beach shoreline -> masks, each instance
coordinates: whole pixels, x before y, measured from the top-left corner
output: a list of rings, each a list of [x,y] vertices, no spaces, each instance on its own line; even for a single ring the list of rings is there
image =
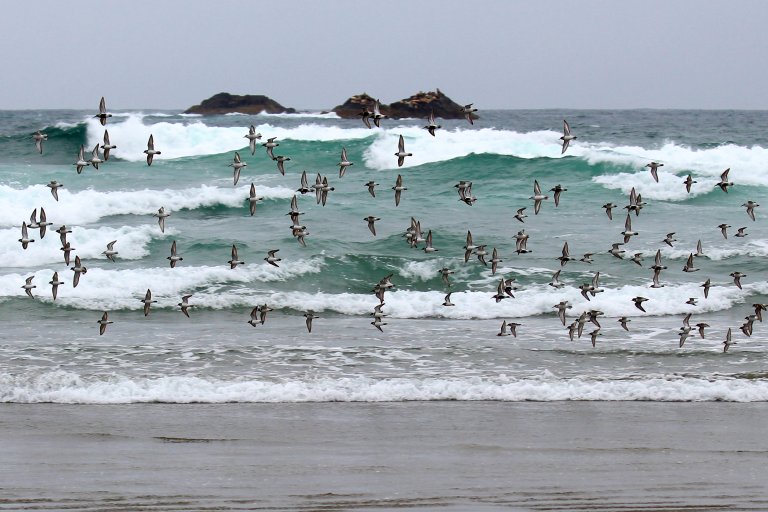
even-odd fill
[[[82,509],[107,510],[391,510],[404,508],[474,510],[758,510],[768,508],[768,486],[761,475],[768,444],[764,436],[768,413],[764,403],[554,402],[425,402],[260,404],[145,404],[111,405],[0,404],[1,511],[32,507],[38,510]]]

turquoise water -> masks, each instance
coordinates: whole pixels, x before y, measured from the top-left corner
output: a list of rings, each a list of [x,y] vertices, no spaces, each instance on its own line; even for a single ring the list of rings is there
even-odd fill
[[[342,120],[327,114],[194,117],[172,112],[118,112],[106,126],[116,148],[98,170],[88,167],[79,176],[72,165],[82,143],[88,155],[105,130],[88,112],[70,111],[0,112],[0,315],[7,329],[0,335],[0,396],[5,401],[243,401],[453,399],[543,399],[767,400],[766,338],[758,321],[750,338],[738,329],[755,304],[766,302],[768,235],[760,206],[752,222],[741,205],[750,199],[762,204],[767,184],[766,111],[489,111],[473,127],[464,121],[441,120],[443,128],[432,138],[419,120],[387,120],[381,129],[368,130],[357,120]],[[311,193],[297,196],[302,222],[310,233],[303,248],[291,234],[288,210],[304,170],[312,185],[320,172],[334,188],[323,208]],[[568,323],[588,308],[602,310],[600,337],[593,349],[588,334],[572,342],[552,306],[568,299]],[[631,215],[635,235],[623,249],[643,255],[643,267],[607,254],[613,242],[621,242],[629,193],[633,186],[647,204],[639,216]],[[73,229],[68,239],[88,269],[75,289],[54,229],[63,223]],[[260,145],[252,156],[244,136],[249,125],[281,143],[274,153],[290,157],[283,177]],[[25,251],[18,242],[22,222],[42,206],[53,225]],[[496,275],[474,256],[463,262],[467,231],[490,251],[497,247],[502,261]],[[388,273],[396,287],[385,296],[383,333],[368,324],[377,301],[371,290]],[[409,247],[403,236],[413,217],[434,239],[435,254]],[[566,240],[575,259],[594,252],[592,265],[574,260],[561,268],[561,289],[548,286]],[[535,216],[531,199],[535,179],[546,195],[557,183],[566,188],[557,208],[550,197]],[[680,349],[677,331],[685,314],[710,325],[703,340],[695,331]],[[497,303],[491,298],[501,277],[516,279],[515,297]],[[256,329],[246,323],[251,307],[266,303],[274,310]],[[598,271],[603,292],[587,302],[578,289]],[[564,116],[578,137],[563,156],[558,141]],[[663,257],[662,288],[650,289],[652,260],[659,248]],[[455,183],[472,180],[475,205],[460,202]],[[495,336],[503,319],[521,323],[517,338]],[[400,169],[394,156],[401,133],[412,155]],[[700,239],[705,255],[696,259],[697,273],[681,272]],[[143,153],[150,133],[161,153],[148,168]],[[516,254],[514,235],[522,228],[530,235],[527,254]],[[251,218],[246,198],[252,182],[263,199]],[[230,166],[237,151],[247,165],[235,187]],[[48,136],[42,156],[35,151],[31,134],[41,128]],[[53,302],[48,282],[56,270],[65,283]],[[146,319],[139,301],[149,287],[156,302]],[[715,185],[726,167],[735,185],[725,194]],[[167,261],[173,239],[184,259],[174,270]],[[337,164],[343,146],[353,164],[340,179]],[[104,310],[115,323],[100,337],[96,322]],[[407,189],[396,207],[392,188],[399,173]],[[177,304],[190,293],[193,308],[189,319],[180,314]],[[302,314],[309,309],[321,315],[308,334]],[[656,184],[645,166],[651,160],[664,163]],[[171,214],[162,233],[153,214],[162,207]],[[45,185],[51,179],[65,184],[56,202]],[[101,254],[112,239],[119,253],[114,264]],[[730,326],[737,344],[722,355],[722,342]],[[246,265],[228,268],[232,243]],[[263,261],[271,249],[279,249],[279,269]],[[453,270],[450,289],[439,278],[443,266]],[[34,274],[34,300],[20,287]],[[610,221],[601,206],[609,201],[619,205]],[[736,270],[745,273],[740,290],[728,275]],[[645,313],[635,308],[632,297],[646,296]],[[363,217],[378,216],[374,238]],[[681,181],[689,174],[697,181],[688,194]],[[631,318],[629,333],[615,321],[622,315]],[[363,185],[371,179],[378,183],[374,199]],[[713,286],[705,300],[700,285],[709,277]],[[528,216],[522,224],[512,217],[523,206]],[[723,222],[731,226],[726,240],[717,226]],[[449,290],[455,307],[441,306]],[[674,248],[661,241],[674,231]],[[747,237],[733,236],[744,225]]]

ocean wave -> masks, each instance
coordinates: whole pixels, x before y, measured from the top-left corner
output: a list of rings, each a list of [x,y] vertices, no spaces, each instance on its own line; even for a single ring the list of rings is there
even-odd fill
[[[494,378],[388,378],[378,379],[363,377],[333,378],[310,378],[303,380],[226,380],[193,376],[170,376],[155,378],[127,377],[118,375],[100,378],[82,376],[74,372],[53,371],[37,375],[21,374],[0,374],[0,402],[9,403],[124,404],[131,403],[220,403],[233,402],[256,403],[333,402],[468,401],[687,401],[768,402],[768,380],[751,379],[659,376],[639,379],[609,379],[579,378],[560,379],[550,374],[529,378],[498,377]]]
[[[228,257],[228,247],[222,247],[222,264],[217,266],[185,266],[183,262],[173,269],[169,266],[146,268],[116,269],[117,263],[110,262],[105,259],[101,262],[82,260],[89,270],[81,279],[76,289],[68,285],[73,273],[69,271],[59,277],[68,282],[64,290],[60,289],[57,304],[78,309],[97,310],[134,310],[143,307],[138,300],[148,289],[152,290],[154,299],[158,301],[154,307],[176,309],[181,296],[194,293],[193,303],[200,307],[215,309],[223,309],[233,307],[251,307],[257,303],[268,301],[273,292],[266,290],[255,290],[252,284],[286,281],[298,276],[320,272],[325,264],[323,258],[282,262],[279,268],[263,263],[247,264],[232,270],[225,262]],[[0,276],[0,298],[26,296],[21,288],[25,278],[34,275],[37,288],[35,295],[41,300],[51,301],[47,284],[55,269],[41,269],[31,273],[11,273]],[[121,245],[116,244],[115,248],[120,251],[119,259],[122,255]],[[247,259],[248,255],[241,250],[240,258]],[[184,247],[180,247],[178,252],[183,256]]]
[[[118,146],[113,155],[127,161],[143,161],[146,157],[143,152],[147,147],[147,141],[151,133],[154,138],[156,149],[163,153],[156,159],[172,159],[186,157],[219,154],[242,150],[248,146],[246,137],[247,127],[218,127],[206,125],[202,119],[181,123],[163,121],[151,124],[144,124],[145,115],[132,114],[123,121],[109,124],[110,141]],[[269,137],[276,137],[280,140],[325,141],[360,139],[372,136],[372,132],[364,128],[351,129],[331,126],[323,126],[312,124],[305,124],[292,128],[275,127],[267,123],[256,125],[256,130],[263,134],[264,140]],[[87,120],[87,140],[86,147],[91,147],[103,139],[104,127],[96,120]]]
[[[153,224],[137,227],[126,227],[74,228],[67,238],[73,249],[72,261],[75,254],[83,258],[105,258],[102,254],[106,248],[106,244],[116,239],[115,249],[119,251],[118,259],[139,260],[149,254],[147,246],[152,239],[170,236],[176,232],[172,229],[167,229],[165,234],[161,233],[157,225]],[[63,254],[60,250],[61,244],[57,233],[49,229],[44,238],[39,238],[37,229],[29,232],[34,241],[26,250],[22,250],[16,237],[20,235],[20,229],[16,228],[0,229],[0,259],[5,267],[36,267],[58,263],[63,264]]]
[[[54,200],[48,187],[40,185],[17,189],[4,185],[0,185],[0,226],[21,226],[21,222],[27,219],[35,208],[44,207],[49,221],[57,224],[78,225],[93,223],[104,217],[123,214],[148,215],[148,222],[152,222],[150,215],[154,214],[161,206],[170,212],[182,209],[193,209],[215,205],[234,207],[244,206],[250,184],[243,183],[238,187],[226,187],[222,188],[204,185],[192,188],[155,190],[149,189],[126,191],[105,191],[85,190],[77,192],[70,192],[65,188],[59,190],[59,202]],[[291,198],[295,192],[287,187],[273,187],[257,186],[258,194],[266,199],[283,198]],[[167,222],[172,223],[172,216]]]
[[[247,308],[266,302],[276,309],[303,311],[331,312],[354,316],[367,316],[380,301],[371,293],[282,291],[254,285],[260,283],[283,282],[308,274],[318,274],[327,262],[324,256],[307,260],[283,261],[279,269],[260,262],[245,265],[233,270],[228,265],[167,268],[117,269],[107,260],[100,263],[84,262],[91,267],[77,288],[61,293],[57,304],[80,309],[95,310],[139,309],[138,299],[150,287],[157,302],[156,307],[174,309],[181,295],[195,293],[194,303],[200,308],[217,309]],[[496,303],[491,297],[493,290],[453,292],[451,299],[455,307],[442,306],[446,292],[399,289],[386,293],[384,311],[390,318],[413,319],[443,318],[452,319],[514,319],[555,313],[554,305],[565,299],[573,305],[567,316],[572,319],[588,309],[598,309],[608,317],[662,316],[727,310],[755,294],[768,293],[768,282],[744,283],[742,290],[729,283],[714,283],[706,300],[698,284],[671,285],[657,289],[641,286],[605,287],[605,291],[588,301],[582,297],[577,287],[569,285],[557,290],[545,285],[533,285],[515,292],[515,297]],[[24,297],[21,286],[30,273],[12,273],[0,276],[0,298]],[[35,271],[35,284],[44,290],[53,271],[49,269]],[[632,299],[639,294],[650,299],[644,304],[647,314],[636,308]],[[699,297],[698,306],[686,304],[688,297]],[[222,262],[226,260],[226,249],[222,248]],[[37,291],[44,300],[48,294]],[[240,254],[247,261],[249,254]]]

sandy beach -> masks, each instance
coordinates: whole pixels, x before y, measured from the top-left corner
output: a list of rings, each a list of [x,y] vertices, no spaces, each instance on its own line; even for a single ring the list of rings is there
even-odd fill
[[[27,405],[0,404],[0,509],[5,510],[394,510],[413,507],[423,510],[686,510],[766,510],[768,487],[763,472],[768,443],[764,435],[768,417],[764,404],[593,402],[510,403],[489,402],[410,402],[402,403],[238,404]]]

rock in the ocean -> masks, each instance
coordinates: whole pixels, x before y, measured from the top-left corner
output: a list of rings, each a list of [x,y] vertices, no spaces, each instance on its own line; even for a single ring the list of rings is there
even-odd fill
[[[391,118],[427,118],[433,110],[435,117],[446,119],[460,119],[464,117],[462,106],[453,101],[438,89],[434,91],[420,92],[409,97],[388,105],[381,104],[381,112]],[[349,98],[342,104],[335,107],[332,111],[342,118],[357,118],[365,106],[371,107],[374,101],[372,97],[364,93]],[[478,117],[474,114],[473,119]]]
[[[264,95],[234,95],[222,92],[217,94],[186,110],[184,113],[211,115],[231,113],[258,114],[262,112],[266,112],[271,114],[282,113],[295,113],[296,110],[292,108],[286,108],[274,100]]]

